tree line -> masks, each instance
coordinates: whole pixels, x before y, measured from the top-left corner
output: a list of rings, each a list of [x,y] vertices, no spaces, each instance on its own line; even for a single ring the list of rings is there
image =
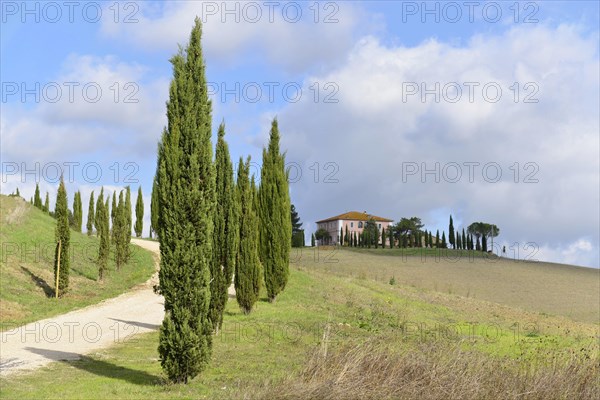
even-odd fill
[[[272,121],[267,148],[263,148],[259,185],[250,173],[250,157],[240,159],[235,177],[226,139],[224,122],[219,126],[214,161],[211,140],[212,106],[208,93],[201,42],[202,28],[197,17],[187,45],[171,58],[173,73],[166,107],[168,123],[164,129],[158,146],[157,163],[151,198],[151,233],[156,235],[160,243],[160,264],[158,292],[164,296],[165,317],[160,328],[158,349],[161,365],[170,381],[177,383],[186,383],[206,368],[211,357],[212,337],[221,328],[230,285],[233,279],[238,304],[245,315],[253,310],[263,284],[269,301],[274,302],[287,285],[289,273],[289,256],[292,237],[291,208],[285,159],[279,148],[280,136],[277,119]]]

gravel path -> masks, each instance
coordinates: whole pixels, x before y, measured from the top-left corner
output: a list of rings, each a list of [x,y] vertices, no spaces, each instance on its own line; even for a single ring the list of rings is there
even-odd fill
[[[162,322],[164,314],[163,298],[155,294],[152,288],[159,280],[156,272],[151,279],[128,292],[112,299],[58,316],[42,320],[0,333],[0,376],[4,377],[16,373],[30,370],[44,366],[54,361],[65,360],[78,360],[82,355],[128,340],[133,335],[157,330]],[[158,242],[132,239],[133,243],[159,255],[159,246]],[[230,295],[236,296],[232,285],[229,290]]]

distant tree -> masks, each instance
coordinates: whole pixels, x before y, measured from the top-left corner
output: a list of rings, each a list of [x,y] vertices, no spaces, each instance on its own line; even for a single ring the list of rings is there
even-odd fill
[[[449,242],[454,250],[456,247],[456,243],[454,227],[453,222],[452,215],[450,215],[449,222],[449,239],[448,237]]]
[[[371,245],[375,245],[375,249],[378,247],[379,235],[379,230],[376,221],[370,217],[364,224],[363,235],[366,235],[367,243],[367,247],[371,248]]]
[[[40,195],[39,185],[37,182],[36,185],[34,197],[34,203],[33,203],[35,207],[41,210],[43,209],[42,206],[42,201]]]
[[[126,257],[127,249],[127,218],[123,191],[121,190],[119,194],[119,199],[116,208],[113,208],[111,216],[114,215],[113,229],[112,232],[112,241],[115,246],[115,259],[116,269],[118,270],[127,262]]]
[[[94,221],[94,225],[96,228],[97,235],[99,235],[99,228],[102,221],[103,213],[102,215],[104,203],[104,193],[103,188],[102,186],[100,194],[97,199],[96,202],[96,207]]]
[[[388,233],[389,247],[391,250],[394,246],[394,240],[393,229],[391,225],[389,225],[388,228]]]
[[[442,248],[446,249],[447,248],[447,244],[445,234],[445,232],[442,232],[441,247]]]
[[[462,245],[461,236],[459,233],[457,233],[456,238],[456,249],[462,249]]]
[[[468,246],[467,239],[464,227],[462,230],[462,243],[463,249],[467,249]]]
[[[56,221],[55,238],[56,243],[54,265],[54,273],[55,281],[58,280],[58,286],[59,296],[62,296],[68,290],[69,284],[70,260],[69,256],[70,242],[70,233],[68,217],[68,199],[63,177],[61,176],[60,183],[58,189],[54,213]],[[39,190],[36,189],[37,197],[39,197]]]
[[[73,223],[72,228],[77,232],[81,232],[82,222],[82,204],[79,190],[74,194],[73,205]]]
[[[344,228],[340,227],[339,239],[339,243],[341,247],[343,244],[343,239],[344,241],[343,235],[344,231],[343,233],[343,229]]]
[[[43,209],[45,212],[50,213],[49,197],[49,193],[47,191],[46,193],[45,200],[44,204]]]
[[[476,237],[476,243],[475,250],[477,251],[481,251],[482,248],[480,242],[480,238],[478,237]]]
[[[294,204],[291,204],[290,211],[291,216],[292,232],[293,233],[299,232],[302,228],[303,223],[301,221],[300,223],[300,218],[296,209],[295,208]]]
[[[142,192],[141,186],[139,186],[138,191],[135,210],[136,214],[136,221],[134,227],[135,234],[138,238],[142,236],[143,227],[144,207]]]
[[[88,215],[86,227],[88,236],[91,236],[92,234],[94,223],[95,212],[94,207],[94,192],[92,191],[90,196],[88,210]]]
[[[254,204],[255,199],[254,178],[249,183],[250,157],[248,157],[245,164],[241,158],[238,165],[237,184],[237,193],[240,210],[239,229],[239,246],[236,259],[235,268],[236,270],[234,280],[237,301],[244,314],[249,314],[258,299],[261,279],[261,268],[258,253],[257,233],[258,231],[258,221]]]
[[[350,246],[350,241],[349,234],[348,225],[345,226],[344,244],[346,246]]]
[[[441,247],[441,243],[440,239],[439,230],[437,230],[436,233],[436,238],[435,236],[436,242],[436,243],[435,247],[439,248]]]
[[[20,197],[20,194],[18,186],[16,189],[16,196],[19,197]]]
[[[403,217],[394,227],[395,235],[399,239],[402,235],[413,234],[421,230],[424,226],[420,218],[416,217],[406,218]]]
[[[328,231],[322,228],[319,228],[314,234],[315,238],[320,241],[321,244],[327,244],[328,242],[331,238],[331,236]]]
[[[315,233],[311,234],[311,246],[314,247],[315,245],[315,234],[313,234]]]
[[[486,252],[487,252],[487,239],[486,235],[482,235],[481,240],[481,251]]]

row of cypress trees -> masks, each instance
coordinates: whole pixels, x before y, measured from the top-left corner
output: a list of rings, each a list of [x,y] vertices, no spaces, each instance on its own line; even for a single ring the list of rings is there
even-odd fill
[[[161,255],[158,291],[164,296],[165,316],[160,330],[158,351],[162,368],[172,382],[186,383],[206,367],[211,357],[212,335],[220,330],[233,274],[237,300],[243,313],[249,313],[258,299],[263,278],[269,301],[274,301],[287,284],[291,235],[290,204],[287,172],[284,168],[284,155],[280,154],[278,125],[275,119],[272,124],[268,148],[264,149],[260,185],[256,185],[254,176],[250,176],[250,157],[239,162],[235,184],[223,123],[219,127],[215,158],[213,163],[211,137],[212,105],[208,95],[201,41],[202,27],[197,17],[187,46],[171,58],[173,73],[167,105],[168,125],[164,128],[158,147],[157,167],[151,198],[151,231],[159,237]]]

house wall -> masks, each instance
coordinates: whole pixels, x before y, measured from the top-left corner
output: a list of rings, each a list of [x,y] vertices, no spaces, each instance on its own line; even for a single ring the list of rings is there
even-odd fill
[[[340,242],[339,233],[340,235],[340,228],[342,228],[345,235],[346,227],[348,228],[348,232],[352,234],[354,232],[358,233],[362,233],[364,229],[364,225],[367,221],[349,220],[337,220],[335,221],[330,221],[317,224],[318,228],[316,229],[324,229],[328,231],[331,237],[331,244],[339,244]],[[376,221],[380,233],[382,228],[388,229],[388,226],[392,224],[391,222]],[[384,243],[389,244],[387,236]]]

